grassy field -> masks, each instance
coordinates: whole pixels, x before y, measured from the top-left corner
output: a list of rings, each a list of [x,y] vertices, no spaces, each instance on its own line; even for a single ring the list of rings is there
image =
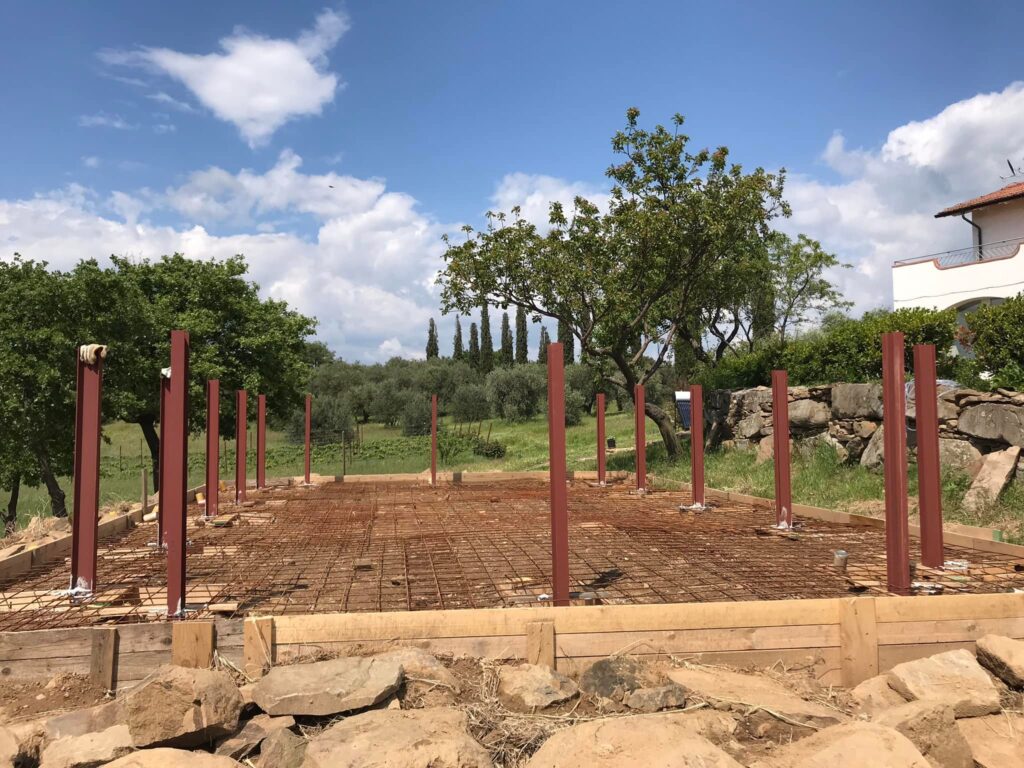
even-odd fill
[[[809,454],[794,451],[793,495],[796,502],[846,511],[879,515],[884,511],[883,475],[857,466],[839,465],[832,450],[824,448]],[[547,469],[547,422],[543,415],[526,423],[512,424],[496,420],[463,426],[443,424],[441,428],[475,432],[507,446],[504,459],[488,459],[466,450],[440,463],[440,469],[526,471]],[[115,422],[104,427],[105,441],[102,448],[101,503],[139,499],[141,488],[141,468],[150,465],[138,426]],[[403,438],[400,428],[369,424],[361,426],[362,452],[346,461],[348,473],[416,473],[429,469],[429,437]],[[1006,491],[999,503],[976,515],[963,512],[960,501],[970,482],[964,474],[946,473],[943,479],[944,513],[946,520],[1004,529],[1008,541],[1024,541],[1024,483],[1017,482]],[[713,451],[705,459],[708,486],[770,498],[774,493],[773,462],[756,465],[753,451]],[[586,416],[581,424],[567,429],[567,459],[569,469],[596,470],[596,418]],[[268,476],[295,476],[303,472],[303,447],[289,442],[283,432],[268,431]],[[660,444],[648,447],[648,472],[670,479],[689,481],[689,449],[678,463],[669,463]],[[49,500],[43,488],[22,488],[18,518],[23,526],[31,516],[49,514]],[[329,475],[343,473],[340,446],[314,446],[312,472]],[[609,413],[606,420],[607,436],[614,437],[620,447],[631,448],[634,437],[632,413]],[[189,486],[203,483],[204,440],[200,435],[190,440]],[[234,454],[232,442],[222,443],[221,477],[233,478]],[[609,454],[608,469],[633,469],[632,451]],[[911,514],[915,513],[917,478],[913,463],[910,472]],[[71,503],[71,479],[62,477],[60,481]],[[647,435],[650,440],[659,435],[653,422],[647,421]],[[255,450],[249,450],[250,478],[255,474]]]

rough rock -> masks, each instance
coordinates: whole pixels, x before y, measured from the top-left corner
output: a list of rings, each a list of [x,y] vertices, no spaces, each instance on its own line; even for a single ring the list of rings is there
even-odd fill
[[[894,729],[867,722],[854,722],[821,730],[814,734],[784,746],[769,758],[752,762],[749,768],[861,768],[933,768],[911,741]]]
[[[832,411],[836,418],[845,419],[866,419],[881,420],[883,415],[882,404],[882,385],[876,383],[860,384],[838,383],[832,387]]]
[[[187,747],[199,746],[235,732],[242,706],[242,699],[229,675],[217,671],[169,666],[164,666],[125,696],[123,708],[135,747],[162,746]]]
[[[819,726],[833,725],[845,720],[841,713],[817,703],[804,700],[771,678],[716,669],[712,671],[695,667],[684,667],[668,672],[669,679],[689,690],[691,698],[701,698],[713,703],[724,702],[746,709],[758,707],[774,711],[792,720]]]
[[[618,701],[630,693],[643,686],[641,665],[633,659],[626,657],[611,657],[594,662],[581,676],[579,683],[580,689],[593,695]]]
[[[387,661],[396,662],[401,665],[406,678],[414,678],[438,683],[449,688],[458,694],[461,689],[455,677],[435,656],[420,648],[408,647],[377,654],[374,658],[380,661]]]
[[[1010,404],[990,403],[982,403],[965,408],[961,413],[958,422],[959,431],[982,439],[1006,443],[1012,446],[1024,447],[1024,409]]]
[[[630,709],[641,712],[651,713],[685,706],[687,689],[674,683],[668,685],[652,688],[643,688],[635,690],[625,698],[624,703]]]
[[[858,712],[871,716],[890,708],[905,704],[906,700],[890,686],[886,675],[878,675],[862,682],[850,691],[851,698]]]
[[[870,438],[878,428],[878,424],[872,421],[864,420],[859,420],[854,426],[854,434],[858,437],[864,439],[870,439]]]
[[[468,734],[466,714],[450,708],[429,708],[416,710],[374,710],[344,719],[312,739],[306,747],[304,768],[378,768],[383,765],[389,768],[492,768],[492,763],[486,750]]]
[[[242,764],[224,756],[213,755],[205,752],[194,752],[170,748],[158,748],[137,751],[107,764],[106,768],[241,768]]]
[[[527,768],[650,768],[657,767],[688,768],[740,768],[740,764],[695,730],[696,723],[683,714],[643,715],[583,722],[557,732],[550,737],[526,764]]]
[[[0,726],[0,766],[13,766],[19,755],[19,745],[17,740],[8,728]]]
[[[256,749],[261,743],[273,733],[295,726],[294,718],[290,716],[274,717],[264,714],[260,714],[247,721],[240,731],[220,744],[214,752],[219,755],[225,755],[234,759],[240,760]]]
[[[1024,716],[1019,714],[1001,713],[1003,714],[959,720],[957,726],[969,745],[977,768],[1024,768]]]
[[[89,708],[70,712],[49,718],[45,724],[46,738],[48,742],[66,737],[81,736],[86,734],[105,730],[126,720],[122,701],[117,700]]]
[[[950,469],[966,469],[982,457],[982,453],[968,441],[948,438],[940,438],[939,443],[940,466]]]
[[[253,701],[268,715],[309,715],[322,716],[353,711],[371,706],[385,699],[396,691],[401,683],[403,675],[402,665],[394,661],[378,661],[372,657],[349,657],[308,664],[274,667],[256,685],[253,691]]]
[[[1005,682],[1011,688],[1024,688],[1024,641],[1017,640],[1002,636],[994,635],[986,635],[976,641],[976,656],[979,663]]]
[[[850,455],[848,449],[839,441],[834,438],[826,432],[822,432],[804,439],[799,442],[801,453],[806,456],[810,457],[817,451],[820,446],[826,446],[830,448],[835,452],[838,463],[844,463],[848,460]]]
[[[1000,711],[999,692],[989,676],[978,663],[973,654],[963,648],[896,665],[887,674],[889,684],[909,701],[930,699],[944,702],[953,707],[956,717],[973,717]]]
[[[765,425],[764,418],[758,413],[754,413],[739,421],[734,428],[734,433],[737,438],[742,439],[749,439],[760,434]]]
[[[796,430],[807,431],[825,427],[828,423],[831,415],[831,410],[827,404],[808,399],[801,399],[789,404],[789,416],[791,427]]]
[[[119,724],[108,729],[79,736],[69,736],[53,741],[43,750],[39,768],[95,768],[135,751],[132,738],[127,725]]]
[[[866,468],[871,469],[876,469],[881,467],[884,462],[884,426],[880,426],[872,435],[861,455],[860,464]]]
[[[523,664],[516,666],[504,666],[499,669],[498,695],[513,709],[528,712],[566,701],[578,694],[578,687],[570,678],[546,667],[529,664]]]
[[[23,759],[38,760],[42,750],[48,741],[46,734],[46,718],[38,718],[31,720],[8,724],[7,728],[17,743],[19,751]],[[1,759],[0,765],[5,765]]]
[[[946,704],[938,701],[925,700],[908,703],[883,711],[872,719],[877,724],[895,729],[910,740],[935,768],[973,768],[972,752],[967,742],[956,726],[953,708]]]
[[[770,438],[764,438],[757,445],[755,460],[755,465],[759,465],[764,463],[773,459],[774,455],[774,441]]]
[[[288,729],[280,729],[269,736],[263,741],[259,758],[256,764],[259,768],[301,768],[305,759],[306,741]]]
[[[1015,473],[1021,449],[1017,446],[985,455],[980,470],[963,498],[963,507],[966,511],[975,512],[996,501],[1003,490],[1010,482]]]

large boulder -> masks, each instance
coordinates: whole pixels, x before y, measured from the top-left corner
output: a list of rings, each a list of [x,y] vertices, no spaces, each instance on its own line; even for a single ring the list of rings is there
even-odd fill
[[[652,713],[664,710],[684,707],[686,703],[686,689],[674,682],[667,685],[650,688],[641,688],[634,691],[625,698],[624,703],[628,708],[639,712]]]
[[[431,683],[437,683],[459,693],[460,689],[459,683],[454,676],[435,656],[420,648],[408,647],[376,654],[374,658],[379,661],[399,662],[403,670],[406,681],[412,680]]]
[[[1004,450],[991,453],[984,457],[979,471],[963,499],[963,509],[969,512],[978,512],[995,502],[1014,476],[1016,470],[1021,448],[1014,446]]]
[[[804,700],[771,678],[718,669],[712,670],[696,667],[682,667],[669,672],[668,677],[674,682],[689,690],[691,698],[699,698],[713,704],[731,705],[743,710],[760,709],[778,713],[792,721],[818,727],[831,725],[841,722],[845,719],[840,712],[820,704]]]
[[[739,763],[698,732],[700,727],[685,714],[643,715],[586,721],[557,732],[548,739],[526,764],[527,768],[650,768],[657,767],[688,768],[741,768]]]
[[[1005,682],[1011,688],[1024,688],[1024,641],[1017,640],[1002,636],[994,635],[986,635],[976,641],[976,655],[979,663]]]
[[[765,422],[760,413],[753,413],[737,422],[733,428],[733,432],[736,438],[746,440],[761,434],[765,426]]]
[[[976,768],[1024,768],[1024,716],[1005,712],[998,715],[965,719],[957,721],[958,728],[971,748]]]
[[[886,675],[877,675],[862,682],[850,690],[851,699],[858,713],[864,714],[870,717],[890,708],[905,704],[906,700],[890,686]]]
[[[512,709],[525,712],[541,709],[566,701],[577,695],[578,687],[570,678],[546,667],[529,664],[523,664],[516,666],[504,666],[499,669],[498,695]]]
[[[863,451],[860,460],[860,465],[868,469],[877,469],[883,466],[884,460],[884,426],[880,426],[874,432]]]
[[[222,742],[215,751],[216,754],[227,756],[237,760],[243,759],[257,748],[267,738],[278,731],[290,728],[295,725],[295,719],[290,716],[274,717],[263,714],[258,715],[247,721],[239,732]]]
[[[493,764],[486,750],[468,734],[466,715],[458,710],[443,708],[429,708],[416,710],[375,710],[343,719],[312,739],[307,745],[303,768],[415,768],[492,768]]]
[[[45,724],[46,741],[52,741],[67,737],[80,736],[91,733],[105,730],[125,721],[124,701],[116,700],[85,709],[76,710],[49,718]]]
[[[265,712],[272,715],[304,715],[323,716],[348,712],[372,706],[395,693],[402,681],[403,671],[401,664],[395,661],[377,660],[372,657],[349,657],[307,664],[273,667],[255,686],[252,693],[253,701]]]
[[[620,701],[627,695],[643,686],[643,668],[638,662],[629,657],[619,656],[599,660],[590,666],[580,677],[579,688],[585,692],[600,697]]]
[[[260,768],[301,768],[305,759],[306,741],[288,729],[279,729],[262,742],[261,746],[260,755],[256,764]]]
[[[973,654],[962,648],[896,665],[887,674],[889,684],[909,701],[926,700],[936,700],[950,705],[957,717],[972,717],[998,712],[1000,708],[1000,693],[989,676],[978,663]]]
[[[127,725],[119,724],[105,730],[78,736],[67,736],[51,742],[41,753],[40,768],[94,768],[108,763],[134,751],[133,739]]]
[[[161,668],[125,696],[124,712],[134,745],[139,748],[157,746],[194,747],[203,745],[235,732],[242,707],[242,699],[230,676],[222,672],[203,669],[194,669],[168,665]]]
[[[0,725],[0,766],[11,766],[15,765],[15,761],[19,756],[19,744],[15,736],[6,728]]]
[[[873,718],[873,722],[894,729],[909,739],[935,768],[973,768],[972,752],[968,744],[956,726],[953,709],[947,704],[937,701],[926,700],[907,703],[884,711]]]
[[[985,440],[1006,443],[1013,446],[1024,447],[1024,407],[999,403],[983,403],[965,408],[961,413],[958,422],[958,431]]]
[[[170,748],[158,748],[137,751],[107,764],[105,768],[242,768],[242,764],[228,757],[215,755],[204,752],[195,752]]]
[[[939,438],[939,456],[941,466],[948,469],[959,470],[969,468],[983,456],[969,441],[949,438]]]
[[[910,740],[894,729],[873,723],[854,722],[821,730],[812,735],[786,745],[767,758],[753,761],[749,768],[894,768],[940,768],[931,765]]]
[[[837,419],[864,419],[881,420],[883,415],[882,398],[882,385],[877,383],[859,384],[842,383],[832,386],[832,412]]]
[[[831,415],[831,410],[827,404],[809,399],[800,399],[789,404],[789,419],[792,429],[796,431],[812,431],[824,428],[829,422]]]

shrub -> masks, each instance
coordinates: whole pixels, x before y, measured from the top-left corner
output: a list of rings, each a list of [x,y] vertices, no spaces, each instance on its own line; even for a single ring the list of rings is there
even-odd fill
[[[426,396],[419,394],[413,394],[403,408],[401,418],[403,435],[413,436],[430,434],[432,423],[432,410],[430,401]]]
[[[506,421],[515,422],[528,420],[539,412],[542,396],[545,390],[546,381],[541,366],[531,365],[522,365],[511,368],[497,368],[488,375],[486,381],[487,397],[493,411]]]
[[[370,412],[372,419],[387,426],[395,426],[402,418],[406,402],[410,399],[407,393],[400,391],[393,381],[385,380],[377,385],[371,404]]]
[[[1024,389],[1024,292],[996,306],[983,306],[969,315],[971,348],[981,369],[994,375],[989,384],[1019,390]]]
[[[481,421],[490,417],[491,412],[486,389],[482,386],[474,384],[467,384],[456,389],[450,404],[449,410],[457,422],[472,422]]]
[[[327,395],[313,398],[311,405],[311,443],[339,443],[353,438],[355,430],[351,405],[345,397]],[[298,409],[288,423],[287,432],[291,442],[300,443],[304,441],[305,423],[304,409]]]
[[[477,435],[472,438],[473,442],[472,451],[475,455],[496,459],[504,458],[506,451],[506,445],[496,440],[491,440]]]
[[[565,392],[565,426],[575,426],[581,424],[585,406],[584,396],[580,392],[570,389]]]

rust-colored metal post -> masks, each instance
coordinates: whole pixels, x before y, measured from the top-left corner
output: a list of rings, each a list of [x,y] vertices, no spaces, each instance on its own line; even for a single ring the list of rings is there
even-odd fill
[[[888,590],[897,594],[910,593],[907,476],[904,336],[901,332],[883,333],[883,404],[885,499],[886,505],[886,545]]]
[[[914,377],[919,497],[920,537],[922,564],[932,568],[941,568],[944,563],[938,421],[938,399],[936,379],[936,350],[934,345],[919,344],[914,346]]]
[[[206,385],[207,407],[206,452],[206,476],[205,481],[206,515],[211,517],[218,514],[219,502],[219,402],[219,380],[208,380]]]
[[[236,459],[235,482],[235,504],[246,502],[247,422],[247,393],[245,389],[236,391]]]
[[[643,385],[637,384],[634,389],[635,417],[635,462],[637,490],[643,493],[646,489],[646,457],[645,410],[645,390]]]
[[[438,440],[438,407],[437,394],[431,395],[431,485],[436,487],[437,481],[437,462]]]
[[[568,522],[566,477],[566,460],[564,362],[562,345],[559,341],[549,344],[547,356],[550,490],[552,552],[552,579],[553,601],[555,606],[568,606],[570,601]]]
[[[691,480],[693,503],[695,507],[703,507],[705,503],[705,473],[704,450],[703,397],[702,385],[692,385],[690,389],[691,399]]]
[[[93,593],[96,584],[97,536],[99,497],[102,383],[102,369],[106,348],[88,345],[78,348],[76,380],[76,414],[74,456],[71,589],[81,595]]]
[[[788,405],[788,373],[783,370],[774,370],[771,375],[772,385],[773,445],[775,489],[776,524],[780,527],[791,527],[793,522],[792,514],[791,467],[790,440],[790,425]]]
[[[257,398],[257,424],[256,447],[257,455],[256,482],[257,488],[262,488],[266,487],[266,396],[260,393]]]
[[[598,393],[596,405],[597,415],[597,464],[598,480],[601,485],[604,485],[606,481],[606,446],[605,423],[605,393]]]
[[[305,450],[305,461],[304,465],[305,473],[305,483],[309,485],[311,478],[311,406],[312,398],[311,394],[307,394],[305,401],[305,430],[304,434]]]
[[[184,610],[186,571],[186,515],[188,424],[189,334],[183,330],[172,330],[171,335],[171,372],[166,407],[166,443],[160,447],[166,459],[165,487],[161,489],[161,507],[164,511],[167,552],[167,616],[181,616]]]
[[[158,481],[159,485],[158,492],[157,515],[157,538],[156,543],[158,547],[166,547],[165,520],[163,504],[163,490],[165,486],[165,453],[164,449],[166,434],[166,410],[170,389],[169,368],[161,372],[160,387],[160,418],[158,460]]]

